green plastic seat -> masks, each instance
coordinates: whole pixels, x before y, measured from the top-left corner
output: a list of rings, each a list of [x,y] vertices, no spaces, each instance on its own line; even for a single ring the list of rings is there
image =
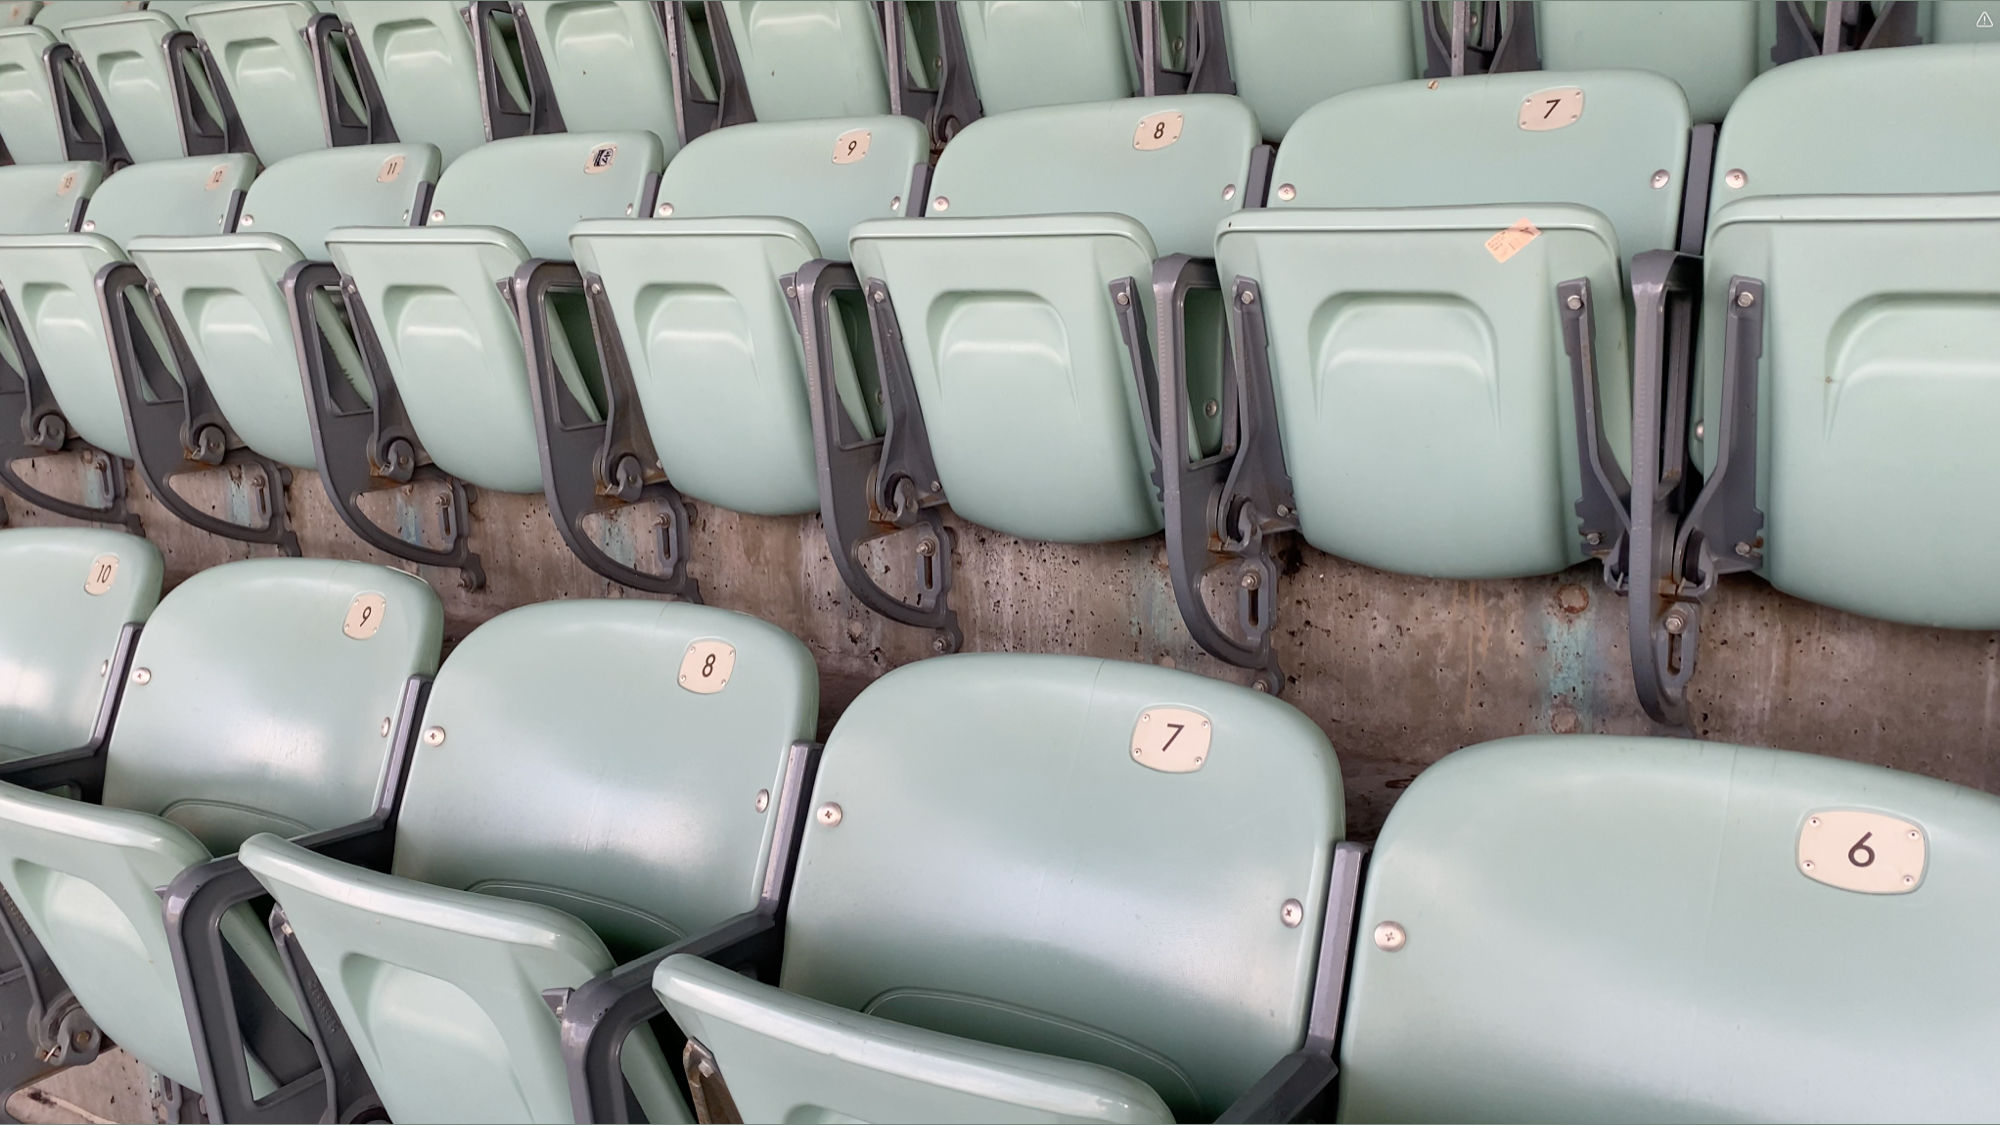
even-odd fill
[[[441,173],[439,151],[427,144],[401,143],[318,150],[290,158],[265,170],[250,186],[235,233],[194,236],[141,236],[128,243],[129,256],[156,285],[229,426],[253,451],[294,467],[312,469],[315,459],[289,304],[279,282],[299,262],[328,260],[327,235],[334,228],[360,224],[390,226],[407,223]],[[360,376],[358,355],[343,356],[351,383],[365,401],[371,386]],[[320,294],[320,318],[332,326],[338,319],[330,295]],[[325,338],[352,349],[345,331],[328,331]]]
[[[1423,772],[1394,806],[1369,860],[1341,1044],[1341,1121],[1984,1121],[2000,1106],[2000,1080],[1985,1049],[1999,1031],[2000,968],[1981,952],[2000,914],[1990,890],[2000,873],[2000,800],[1937,780],[1809,754],[1671,739],[1572,736],[1511,739],[1459,751]]]
[[[132,456],[108,337],[95,284],[100,269],[125,258],[122,247],[138,234],[200,235],[221,232],[253,176],[257,161],[245,153],[138,163],[106,179],[91,200],[82,229],[78,233],[0,236],[0,284],[72,430],[96,447],[127,460]],[[158,327],[148,306],[138,308],[140,322],[157,335]]]
[[[1154,259],[1173,253],[1209,256],[1215,222],[1240,209],[1259,126],[1241,101],[1224,95],[1189,95],[1036,109],[982,118],[953,140],[938,163],[926,217],[916,222],[876,220],[856,225],[850,242],[859,276],[887,283],[941,482],[955,512],[973,522],[1024,538],[1066,542],[1107,542],[1148,536],[1162,527],[1145,413],[1117,323],[1109,283],[1132,277],[1149,305]],[[1142,151],[1134,145],[1142,119],[1165,128],[1170,118],[1180,131],[1175,142]]]
[[[1130,97],[1141,90],[1126,4],[1086,0],[956,0],[972,80],[985,113],[991,115],[1020,109]]]
[[[328,234],[327,245],[342,274],[355,282],[416,433],[439,468],[477,486],[515,493],[541,492],[539,448],[523,345],[514,309],[499,287],[532,258],[569,260],[568,232],[579,220],[650,213],[663,158],[660,142],[650,133],[574,132],[496,141],[467,153],[447,169],[439,182],[427,227],[345,227]],[[578,402],[593,402],[585,371],[558,331],[558,365]]]
[[[369,0],[363,4],[340,0],[333,7],[354,32],[398,138],[437,145],[447,163],[488,140],[472,34],[465,15],[466,4],[449,0]]]
[[[216,566],[184,581],[154,611],[140,639],[107,751],[102,806],[10,786],[0,786],[0,881],[94,1020],[137,1060],[186,1087],[201,1088],[156,888],[263,831],[292,836],[353,823],[370,815],[385,781],[392,723],[410,678],[435,671],[442,633],[441,603],[426,584],[398,570],[347,561],[262,559]],[[223,919],[223,935],[258,985],[294,1023],[300,1018],[270,934],[246,904]],[[253,1066],[253,1089],[269,1090],[268,1074]]]
[[[61,528],[15,528],[0,531],[0,613],[0,757],[9,760],[85,747],[95,733],[108,684],[105,677],[124,628],[144,623],[159,599],[163,567],[158,549],[144,539],[108,530]]]
[[[2000,627],[2000,587],[1985,579],[1986,561],[2000,546],[2000,524],[1969,515],[2000,482],[1987,436],[2000,419],[2000,338],[1992,329],[2000,308],[2000,122],[1989,109],[2000,95],[2000,43],[1854,52],[1790,64],[1761,77],[1739,98],[1720,139],[1707,246],[1696,421],[1705,423],[1692,447],[1700,465],[1712,472],[1721,442],[1723,338],[1731,280],[1759,279],[1765,291],[1756,419],[1756,504],[1764,516],[1759,572],[1777,589],[1824,605],[1906,623],[1977,629]]]
[[[1627,457],[1632,363],[1626,273],[1633,254],[1675,246],[1690,126],[1684,97],[1671,81],[1641,71],[1535,72],[1395,84],[1342,94],[1301,115],[1278,152],[1270,207],[1229,217],[1218,232],[1216,258],[1226,291],[1246,277],[1259,285],[1277,419],[1302,534],[1322,550],[1385,570],[1436,577],[1502,578],[1558,572],[1587,558],[1576,506],[1590,470],[1579,457],[1559,283],[1584,278],[1593,310],[1596,387],[1608,446],[1621,465]],[[1535,131],[1520,124],[1538,93],[1573,87],[1582,89],[1582,115],[1564,127]],[[1538,232],[1509,256],[1488,243],[1523,219]]]
[[[9,155],[16,164],[53,163],[67,159],[58,110],[44,55],[59,42],[55,33],[42,26],[26,24],[0,29],[0,142],[4,142]]]
[[[1335,843],[1343,836],[1343,789],[1336,759],[1321,730],[1289,706],[1248,689],[1157,667],[1067,656],[976,654],[934,658],[893,671],[867,688],[839,719],[822,757],[788,911],[780,986],[758,984],[683,955],[662,962],[654,985],[678,1026],[708,1050],[745,1121],[1133,1121],[1212,1120],[1304,1039]],[[1171,744],[1184,735],[1208,742],[1188,757]]]
[[[922,124],[909,118],[886,117],[736,125],[698,137],[666,167],[655,212],[672,216],[640,221],[608,220],[580,223],[569,236],[580,269],[604,282],[660,462],[677,490],[704,502],[759,515],[797,515],[819,510],[818,486],[800,340],[778,279],[817,257],[845,258],[848,231],[863,219],[896,217],[907,205],[914,169],[928,161],[929,141]],[[840,377],[845,401],[857,404],[864,398],[842,333]],[[836,164],[830,157],[863,132],[862,159]],[[856,409],[856,423],[872,433],[866,412]]]
[[[1720,122],[1736,96],[1756,75],[1772,66],[1771,50],[1776,37],[1777,5],[1759,0],[1657,0],[1609,5],[1581,0],[1539,0],[1534,5],[1538,53],[1544,68],[1554,71],[1618,68],[1645,69],[1676,80],[1685,92],[1693,119],[1698,122]]]
[[[1234,91],[1251,106],[1268,140],[1278,140],[1304,110],[1327,98],[1352,89],[1417,78],[1424,72],[1423,28],[1418,5],[1402,0],[1369,0],[1337,4],[1298,3],[1293,0],[1221,0],[1221,16]]]
[[[726,0],[721,5],[744,76],[747,96],[758,121],[768,121],[884,115],[890,112],[884,31],[874,5],[863,0]]]
[[[0,235],[31,235],[74,232],[81,226],[84,209],[104,179],[103,166],[94,162],[70,162],[60,164],[14,165],[0,168]]]
[[[223,117],[205,70],[179,52],[170,56],[167,49],[169,38],[185,30],[169,11],[151,8],[71,22],[62,32],[62,39],[74,47],[101,95],[127,155],[136,161],[166,159],[192,154],[175,88],[175,68],[181,69],[181,78],[213,122]],[[220,134],[207,139],[216,152],[222,147]]]
[[[279,901],[312,963],[323,968],[330,997],[391,1117],[405,1121],[570,1121],[572,1109],[555,1017],[542,991],[579,986],[626,960],[701,932],[757,906],[780,809],[756,796],[779,792],[791,745],[811,737],[817,721],[817,673],[806,647],[783,630],[744,615],[698,606],[622,600],[548,603],[509,611],[477,629],[456,648],[435,681],[422,724],[443,740],[420,742],[405,791],[389,874],[348,867],[265,834],[244,844],[242,859]],[[691,1121],[659,1043],[643,1028],[623,1045],[623,1069],[650,1121]],[[718,644],[730,648],[720,691],[706,692],[675,684],[675,671]],[[587,697],[598,701],[580,712],[564,702]]]
[[[185,16],[187,24],[210,50],[254,153],[267,164],[331,144],[327,112],[344,112],[346,119],[366,122],[367,116],[354,76],[337,49],[329,56],[334,70],[336,105],[323,105],[311,47],[305,34],[309,22],[329,6],[298,0],[241,0],[197,6]]]
[[[2000,15],[1989,0],[1932,0],[1919,7],[1919,31],[1924,42],[1935,44],[1962,44],[2000,42]]]
[[[655,6],[604,0],[527,0],[522,5],[564,125],[570,131],[650,131],[665,146],[663,156],[671,156],[681,143],[676,121],[674,87],[663,26]]]
[[[24,25],[32,21],[35,16],[43,6],[42,0],[17,0],[0,8],[0,27],[12,27]]]

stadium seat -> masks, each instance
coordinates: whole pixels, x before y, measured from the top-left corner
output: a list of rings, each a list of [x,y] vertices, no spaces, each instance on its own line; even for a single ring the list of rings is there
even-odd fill
[[[105,505],[81,504],[56,499],[29,487],[9,468],[8,487],[35,504],[77,518],[126,523],[136,532],[136,519],[123,507],[123,468],[116,462],[133,457],[109,325],[102,311],[98,278],[105,267],[125,261],[122,245],[140,233],[207,234],[229,229],[256,164],[252,156],[237,154],[149,162],[132,166],[102,181],[76,232],[0,234],[0,279],[11,336],[7,354],[24,397],[21,435],[0,435],[0,460],[9,461],[80,448],[97,466]],[[66,173],[55,178],[57,215],[70,194],[87,188],[94,174],[82,172],[65,193]],[[156,337],[158,326],[144,305],[134,310],[149,339]]]
[[[367,94],[372,88],[341,35],[340,18],[320,4],[300,0],[238,0],[197,6],[184,19],[200,39],[237,114],[249,148],[267,165],[315,148],[396,139],[376,118],[385,117]]]
[[[885,55],[886,43],[877,5],[860,0],[812,0],[808,4],[765,0],[725,0],[719,5],[743,76],[750,110],[759,121],[876,116],[890,113],[890,94]]]
[[[1348,932],[1329,884],[1354,875],[1338,764],[1321,730],[1287,705],[1235,686],[1156,667],[1065,656],[970,654],[916,662],[878,679],[842,714],[822,757],[784,929],[781,979],[763,984],[690,954],[667,957],[653,978],[662,1002],[685,1034],[697,1101],[731,1098],[744,1120],[1134,1121],[1291,1119],[1258,1088],[1278,1072],[1318,1091],[1332,1076],[1320,1031],[1332,1022]]]
[[[481,60],[467,4],[452,0],[340,0],[333,6],[352,31],[351,41],[362,54],[398,138],[437,145],[447,164],[486,141],[527,131],[526,89],[511,54],[503,49],[492,53],[494,73],[507,91],[507,101],[488,104],[481,79]],[[500,131],[489,136],[488,117]]]
[[[671,157],[681,143],[682,131],[677,124],[675,81],[668,55],[662,5],[621,3],[616,0],[527,0],[517,5],[526,18],[521,43],[533,92],[534,132],[651,132],[664,146],[663,157]]]
[[[1756,0],[1683,0],[1606,6],[1581,0],[1541,0],[1506,5],[1512,15],[1495,69],[1508,70],[1543,68],[1554,71],[1624,68],[1648,70],[1676,80],[1685,92],[1694,121],[1720,122],[1734,98],[1752,78],[1773,64],[1772,51],[1784,5]]]
[[[181,25],[172,7],[155,3],[148,8],[72,22],[62,31],[62,39],[72,46],[92,79],[110,117],[124,155],[140,161],[219,153],[228,145],[233,107],[218,98],[211,85],[196,37]]]
[[[268,834],[252,838],[242,858],[277,899],[353,1038],[390,1116],[401,1121],[568,1121],[572,1099],[559,1042],[560,1022],[543,995],[580,986],[626,960],[702,933],[759,905],[769,864],[800,802],[774,801],[817,724],[817,677],[811,656],[796,638],[755,618],[699,606],[623,600],[554,602],[506,612],[474,631],[448,659],[429,698],[386,872],[335,862]],[[691,1121],[659,1042],[643,1030],[622,1045],[623,1071],[648,1121]],[[555,702],[586,695],[599,702],[580,712]]]
[[[118,166],[126,156],[90,72],[82,66],[74,49],[60,37],[70,22],[135,9],[139,4],[99,0],[68,0],[64,3],[33,5],[32,23],[24,20],[0,29],[0,140],[11,163],[22,164],[88,160]]]
[[[142,235],[126,243],[133,265],[106,280],[109,289],[127,286],[148,290],[170,346],[171,363],[127,329],[134,346],[121,354],[121,363],[139,367],[123,377],[144,392],[124,396],[136,459],[155,496],[171,501],[174,476],[230,463],[229,449],[246,446],[276,480],[289,468],[314,469],[316,459],[286,281],[309,262],[327,261],[326,236],[332,228],[357,224],[406,225],[422,215],[439,174],[439,153],[426,144],[385,144],[310,151],[277,163],[251,183],[234,232],[208,235]],[[315,292],[313,310],[324,338],[341,344],[344,375],[360,395],[370,391],[331,297]],[[270,541],[265,522],[251,527],[175,502],[177,514],[211,532],[252,541]]]
[[[230,902],[213,902],[205,890],[238,866],[212,863],[254,833],[321,834],[380,817],[397,790],[395,753],[407,731],[397,723],[436,666],[442,633],[442,607],[428,586],[407,574],[356,562],[282,559],[217,565],[186,580],[155,608],[137,645],[107,747],[65,780],[101,786],[101,804],[0,784],[0,881],[94,1020],[134,1059],[229,1108],[232,1085],[249,1097],[293,1098],[316,1116],[327,1100],[319,1059],[304,1032],[280,950],[247,904],[255,889]],[[224,1002],[195,1026],[229,1025],[231,1050],[196,1049],[183,996],[208,996],[218,985]],[[190,903],[216,906],[215,915],[185,912]],[[239,1029],[231,1017],[239,1001],[249,1013]]]
[[[1982,951],[1997,919],[1991,888],[2000,876],[2000,800],[1936,780],[1828,757],[1704,742],[1597,735],[1510,739],[1456,752],[1422,773],[1394,805],[1369,860],[1340,1048],[1340,1121],[1983,1121],[2000,1105],[2000,1077],[1989,1064],[2000,972]]]
[[[571,396],[545,347],[533,354],[549,507],[575,551],[602,575],[645,588],[656,580],[604,555],[582,525],[587,515],[638,497],[631,488],[648,477],[704,503],[758,515],[802,515],[820,508],[811,421],[798,332],[784,291],[795,271],[825,254],[845,260],[847,233],[855,223],[920,207],[930,147],[924,126],[905,116],[742,124],[698,137],[666,167],[653,219],[585,221],[569,234],[577,264],[546,267],[519,301],[532,317],[552,281],[588,288],[605,363],[605,410]],[[837,348],[841,397],[869,438],[877,432],[864,406],[874,395],[872,355],[857,369],[843,330]],[[867,337],[860,309],[848,309],[861,341]],[[606,458],[606,432],[625,454]]]
[[[1335,5],[1294,3],[1287,0],[1220,0],[1218,18],[1202,25],[1203,30],[1221,32],[1222,42],[1201,41],[1192,93],[1235,93],[1252,108],[1268,140],[1279,140],[1302,112],[1328,97],[1356,88],[1416,78],[1425,72],[1426,61],[1420,5],[1400,0],[1366,0]],[[1203,7],[1216,0],[1200,0]]]
[[[1923,42],[1938,44],[1986,43],[2000,41],[2000,12],[1990,0],[1928,0],[1918,5],[1920,24],[1917,30]]]
[[[1184,447],[1184,413],[1199,396],[1182,388],[1180,347],[1169,348],[1159,377],[1169,556],[1183,619],[1211,651],[1275,678],[1270,636],[1276,619],[1274,533],[1296,527],[1315,548],[1383,570],[1450,579],[1503,579],[1558,572],[1594,556],[1605,559],[1614,585],[1622,561],[1631,346],[1626,271],[1634,254],[1677,246],[1691,134],[1685,99],[1673,82],[1638,70],[1490,75],[1373,87],[1336,96],[1301,115],[1278,152],[1269,208],[1228,216],[1216,237],[1216,274],[1166,262],[1156,280],[1164,340],[1184,335],[1178,308],[1212,286],[1228,297],[1234,360],[1241,366],[1222,416],[1238,420],[1221,457]],[[1219,624],[1203,595],[1203,577],[1226,575],[1245,592],[1229,625]]]
[[[371,522],[352,500],[380,478],[407,480],[425,457],[459,482],[503,492],[541,493],[541,456],[521,328],[512,299],[513,276],[534,259],[568,260],[567,231],[581,219],[650,214],[663,161],[660,141],[648,132],[575,132],[495,140],[455,160],[439,180],[426,225],[338,227],[325,237],[373,392],[370,406],[342,420],[327,397],[341,380],[319,360],[321,331],[298,316],[309,361],[320,363],[308,401],[313,409],[317,451],[330,496],[352,526]],[[598,357],[592,349],[569,347],[570,332],[582,310],[569,305],[553,329],[555,354],[570,394],[579,402],[594,402]],[[407,559],[461,567],[466,580],[477,582],[477,558],[467,552],[463,486],[455,486],[451,553],[442,555],[383,536],[370,541]]]
[[[1133,96],[1141,92],[1129,4],[1088,1],[958,0],[956,8],[974,87],[985,115],[1069,103],[1086,103]]]
[[[870,221],[854,227],[851,238],[853,270],[819,268],[801,274],[799,302],[812,384],[823,488],[822,514],[836,566],[867,606],[903,622],[937,629],[939,652],[957,647],[957,626],[947,601],[951,538],[934,511],[948,498],[959,517],[1024,539],[1109,543],[1154,534],[1162,527],[1150,439],[1154,411],[1149,390],[1129,367],[1128,336],[1133,322],[1121,319],[1113,289],[1150,275],[1156,256],[1173,253],[1207,255],[1215,222],[1245,205],[1261,174],[1258,128],[1250,111],[1236,98],[1209,94],[1059,106],[987,117],[972,124],[948,146],[936,169],[926,218]],[[888,436],[875,455],[834,397],[830,378],[834,297],[865,290],[882,372]],[[880,587],[856,561],[855,547],[882,532],[871,506],[907,528],[921,526],[917,549],[922,577],[917,602],[905,602]],[[1148,291],[1127,292],[1126,311],[1147,304]],[[1199,441],[1217,432],[1218,419],[1196,423]],[[1142,329],[1129,343],[1143,359],[1150,342]],[[1219,344],[1205,377],[1219,379]]]
[[[1966,514],[2000,483],[1987,435],[2000,421],[2000,341],[1990,327],[2000,304],[2000,133],[2000,43],[1853,52],[1789,64],[1760,77],[1736,100],[1717,150],[1705,259],[1666,257],[1652,264],[1652,300],[1640,303],[1639,331],[1700,309],[1699,351],[1690,386],[1685,342],[1669,364],[1638,368],[1633,521],[1632,642],[1641,699],[1663,723],[1685,718],[1686,685],[1695,668],[1703,604],[1723,574],[1753,570],[1782,592],[1848,612],[1921,626],[1986,630],[2000,627],[2000,588],[1985,579],[1987,561],[2000,546],[2000,525]]]

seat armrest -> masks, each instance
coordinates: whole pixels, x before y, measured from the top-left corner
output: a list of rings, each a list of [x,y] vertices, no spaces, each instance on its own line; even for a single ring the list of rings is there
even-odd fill
[[[39,791],[75,784],[79,799],[92,804],[101,803],[106,763],[105,755],[112,725],[126,686],[142,625],[137,623],[125,624],[105,669],[106,687],[89,741],[79,747],[16,759],[0,765],[0,781]]]
[[[1218,1122],[1284,1122],[1332,1120],[1338,1065],[1328,1054],[1308,1048],[1286,1055],[1224,1111]]]

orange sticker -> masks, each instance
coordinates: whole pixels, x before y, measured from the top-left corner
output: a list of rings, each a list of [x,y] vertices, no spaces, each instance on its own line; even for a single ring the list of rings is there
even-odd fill
[[[1494,235],[1485,242],[1485,247],[1497,262],[1505,263],[1542,233],[1528,219],[1523,218],[1508,228]]]

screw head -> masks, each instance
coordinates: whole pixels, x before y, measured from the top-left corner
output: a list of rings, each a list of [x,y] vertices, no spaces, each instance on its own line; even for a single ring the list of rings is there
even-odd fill
[[[1810,859],[1802,861],[1802,868],[1808,871],[1813,870],[1815,865],[1812,860]]]
[[[247,228],[254,225],[254,216],[245,212],[239,219],[239,228]]]
[[[672,203],[662,201],[656,206],[655,213],[657,217],[671,217],[674,213],[674,207]]]
[[[1650,182],[1652,188],[1656,190],[1665,188],[1671,180],[1671,175],[1667,170],[1662,169],[1655,172],[1652,177]]]
[[[1243,574],[1240,580],[1241,587],[1246,590],[1256,590],[1261,584],[1261,579],[1259,573],[1253,570]]]
[[[433,726],[428,728],[422,733],[422,740],[426,745],[435,747],[444,744],[446,737],[446,733],[442,727]]]
[[[829,827],[837,826],[843,818],[843,814],[840,804],[829,802],[824,804],[817,810],[816,819],[823,825]]]
[[[1566,305],[1571,311],[1580,310],[1583,306],[1584,302],[1582,296],[1575,294],[1571,294],[1566,300]]]
[[[1245,290],[1240,293],[1239,298],[1240,303],[1247,306],[1255,303],[1256,295],[1254,291],[1250,290]]]
[[[1130,293],[1122,290],[1115,295],[1115,302],[1120,306],[1129,306],[1130,302]]]
[[[932,210],[940,212],[948,210],[950,203],[949,198],[941,195],[934,198],[932,202]]]
[[[937,544],[934,539],[924,538],[917,544],[917,552],[920,556],[929,557],[935,555],[937,548]]]
[[[629,217],[633,216],[634,212],[634,204],[627,204],[625,210],[625,214]]]
[[[1373,933],[1373,938],[1377,947],[1386,952],[1394,952],[1403,948],[1407,940],[1406,932],[1400,924],[1392,921],[1385,921],[1376,926]]]
[[[1752,307],[1755,303],[1756,298],[1754,293],[1747,290],[1739,293],[1736,299],[1736,303],[1738,307],[1747,308]]]
[[[1219,405],[1216,400],[1210,399],[1205,402],[1203,408],[1205,416],[1210,417],[1215,417],[1219,412]]]
[[[1694,436],[1697,440],[1701,440],[1705,438],[1705,423],[1699,422],[1694,426]]]
[[[87,232],[95,231],[96,226],[94,220],[86,219],[82,225],[82,231]]]
[[[1286,927],[1295,928],[1302,923],[1304,916],[1302,903],[1295,899],[1288,899],[1281,906],[1281,920]]]
[[[445,218],[445,212],[441,209],[433,209],[430,214],[430,222],[442,222]]]
[[[1732,189],[1739,189],[1745,186],[1747,182],[1747,175],[1740,169],[1730,169],[1725,176],[1725,184]]]
[[[933,637],[931,644],[933,651],[941,654],[945,652],[948,646],[948,643],[945,637],[940,635]]]
[[[1747,558],[1752,556],[1754,550],[1751,544],[1747,542],[1738,542],[1734,548],[1735,552],[1738,556]]]
[[[1602,539],[1602,535],[1600,532],[1592,531],[1587,533],[1584,537],[1587,544],[1593,546],[1601,545]]]
[[[770,794],[768,789],[760,789],[756,794],[754,803],[756,811],[761,813],[767,810],[770,800]]]
[[[1666,632],[1672,635],[1680,635],[1685,632],[1689,622],[1687,613],[1683,608],[1677,607],[1668,612],[1663,619],[1663,626]]]
[[[1236,192],[1236,185],[1232,184],[1226,184],[1221,193],[1223,200],[1232,200]]]
[[[131,682],[138,685],[144,685],[149,683],[153,675],[148,668],[141,667],[134,669],[131,675]]]
[[[101,662],[98,675],[102,678],[108,675],[109,665],[109,659]]]
[[[392,729],[392,720],[388,717],[384,717],[379,724],[379,737],[388,737]]]
[[[1279,199],[1286,201],[1293,200],[1296,196],[1296,189],[1294,185],[1288,183],[1279,186],[1277,193]]]
[[[1288,505],[1282,504],[1278,504],[1275,509],[1276,515],[1281,518],[1285,518],[1292,515],[1292,510]]]

